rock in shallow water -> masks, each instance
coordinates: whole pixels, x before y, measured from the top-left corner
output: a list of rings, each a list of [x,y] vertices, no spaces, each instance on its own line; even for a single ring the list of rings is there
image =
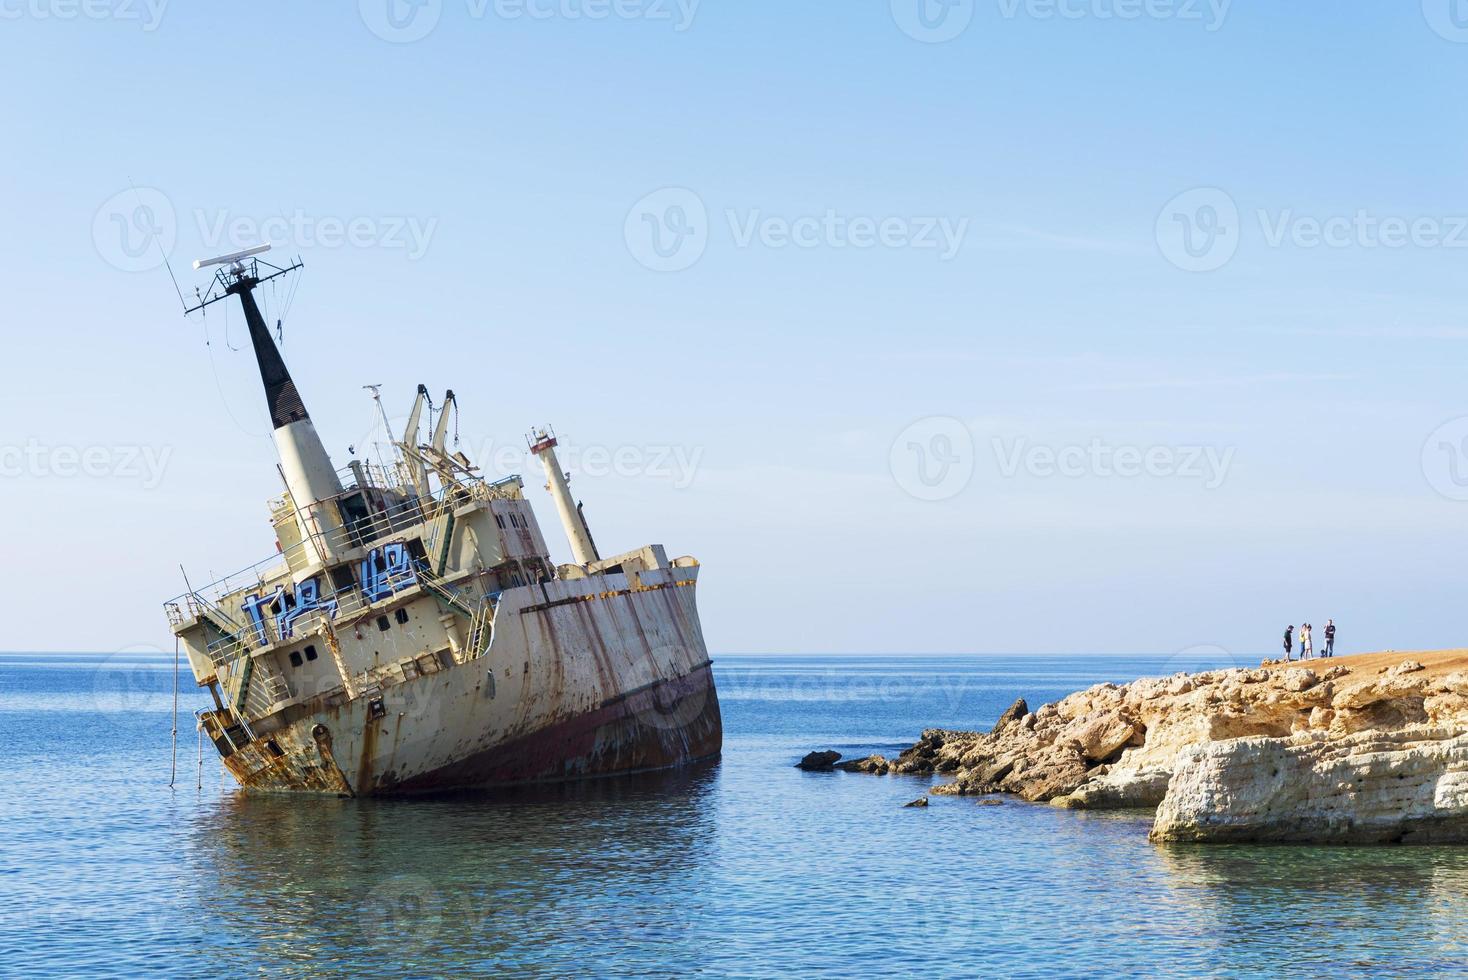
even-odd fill
[[[890,771],[890,763],[882,755],[874,755],[862,759],[852,760],[838,764],[835,768],[841,771],[883,775]]]
[[[800,762],[795,767],[805,771],[833,771],[836,763],[841,757],[841,753],[833,751],[813,751],[804,756]]]

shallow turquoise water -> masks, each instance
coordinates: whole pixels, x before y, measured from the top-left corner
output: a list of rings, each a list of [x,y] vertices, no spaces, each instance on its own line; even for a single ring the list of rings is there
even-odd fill
[[[938,797],[926,811],[900,807],[926,790],[922,778],[800,773],[791,766],[808,749],[833,747],[849,755],[899,750],[927,726],[985,726],[1018,694],[1037,704],[1091,684],[1208,665],[1151,658],[922,658],[720,657],[716,666],[727,731],[724,760],[696,771],[475,799],[387,802],[242,797],[220,781],[217,762],[206,755],[200,790],[190,710],[200,702],[185,688],[178,789],[168,790],[172,664],[145,656],[59,657],[0,655],[0,976],[203,976],[802,975],[1041,976],[1468,975],[1468,849],[1159,848],[1146,841],[1146,815],[1086,815],[1012,802],[997,807]]]

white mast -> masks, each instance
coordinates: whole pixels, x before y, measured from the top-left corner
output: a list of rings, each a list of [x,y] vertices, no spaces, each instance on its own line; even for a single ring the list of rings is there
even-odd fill
[[[568,476],[561,468],[555,450],[558,443],[549,426],[532,432],[529,438],[531,452],[541,459],[547,475],[547,490],[551,493],[570,544],[576,564],[588,565],[600,559],[581,511],[571,495]]]

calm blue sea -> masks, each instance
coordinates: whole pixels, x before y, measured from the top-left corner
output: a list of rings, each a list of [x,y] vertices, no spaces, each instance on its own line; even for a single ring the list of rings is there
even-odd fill
[[[177,787],[169,790],[172,663],[153,654],[0,657],[0,976],[357,977],[687,975],[730,976],[1351,976],[1464,975],[1468,970],[1468,849],[1162,848],[1148,843],[1145,814],[1076,814],[1011,801],[995,807],[939,796],[927,810],[901,808],[928,788],[924,778],[802,773],[791,767],[806,750],[834,748],[850,756],[901,750],[926,726],[985,727],[1019,694],[1035,705],[1103,680],[1121,681],[1207,663],[1129,657],[720,657],[716,665],[727,733],[723,762],[686,773],[471,799],[393,802],[247,797],[235,792],[206,753],[200,777],[191,711],[202,702],[184,684]]]

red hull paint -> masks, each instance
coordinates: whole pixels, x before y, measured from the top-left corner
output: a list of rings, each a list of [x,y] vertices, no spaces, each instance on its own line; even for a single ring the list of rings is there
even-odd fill
[[[600,708],[552,725],[525,737],[465,758],[443,768],[399,782],[385,779],[357,795],[404,795],[482,789],[521,784],[569,780],[670,768],[718,756],[722,746],[722,719],[710,665],[706,665],[690,674],[609,701]]]

